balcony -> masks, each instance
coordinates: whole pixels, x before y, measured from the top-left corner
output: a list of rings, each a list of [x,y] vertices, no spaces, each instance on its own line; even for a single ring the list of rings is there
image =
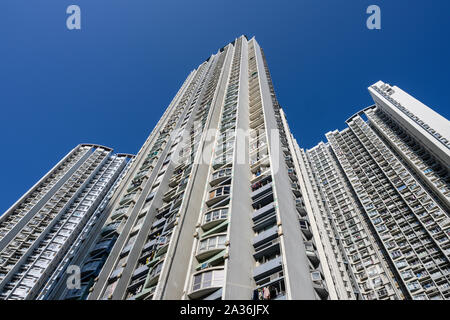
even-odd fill
[[[224,234],[213,235],[202,239],[199,244],[197,253],[196,257],[198,261],[201,261],[209,258],[213,256],[226,248],[225,245],[226,237],[227,237],[226,233]]]
[[[303,217],[307,216],[307,212],[303,201],[302,199],[296,199],[296,208],[299,214]]]
[[[270,256],[280,252],[280,242],[279,238],[276,238],[271,241],[267,242],[260,246],[255,248],[255,252],[256,251],[253,255],[254,259],[258,260],[265,256]]]
[[[161,216],[166,214],[170,209],[171,207],[171,203],[168,203],[164,205],[156,210],[157,212],[157,216]]]
[[[189,298],[194,299],[198,299],[202,297],[207,296],[223,286],[224,280],[225,272],[223,268],[217,268],[213,269],[209,269],[198,273],[193,275],[192,287],[191,292],[189,295]]]
[[[168,202],[172,200],[173,197],[176,193],[177,189],[176,188],[172,188],[164,194],[162,198],[162,199],[164,202]]]
[[[109,275],[109,280],[113,280],[118,278],[122,273],[124,269],[123,267],[120,267],[116,269],[111,273],[110,277]]]
[[[277,219],[275,211],[274,209],[270,214],[267,215],[262,217],[259,219],[254,221],[253,228],[254,231],[258,231],[276,224],[277,220]]]
[[[305,242],[305,246],[306,254],[309,259],[314,267],[315,268],[317,268],[320,263],[320,261],[316,253],[316,250],[312,242]]]
[[[148,237],[154,237],[161,233],[163,229],[163,225],[159,226],[161,227],[156,228],[152,228],[150,231],[150,233]]]
[[[147,259],[149,260],[152,256],[153,257],[152,260],[146,262],[148,263],[146,265],[150,268],[152,267],[163,258],[165,257],[163,256],[159,256],[149,255],[151,256]]]
[[[212,177],[210,183],[211,186],[214,186],[222,182],[230,177],[231,177],[232,172],[232,168],[228,167],[228,168],[219,169],[212,174]]]
[[[266,242],[274,239],[278,237],[278,228],[276,225],[271,228],[260,233],[256,236],[255,237],[253,241],[253,246],[256,247],[257,247]]]
[[[249,117],[250,121],[253,121],[258,119],[259,118],[264,116],[262,110],[258,109],[255,111],[250,113]]]
[[[291,183],[291,186],[293,194],[297,197],[300,197],[302,195],[300,190],[300,186],[296,183]]]
[[[121,252],[121,255],[124,255],[130,251],[131,251],[132,248],[134,244],[134,242],[131,243],[125,246]]]
[[[250,160],[250,165],[252,170],[257,168],[260,166],[268,167],[270,164],[270,159],[267,153],[267,152],[262,154],[260,153],[256,156],[252,156]]]
[[[261,170],[260,168],[256,173],[252,175],[251,180],[252,185],[267,179],[271,179],[271,171],[270,166],[265,167],[261,166]]]
[[[144,265],[136,269],[135,270],[132,275],[133,280],[134,279],[139,278],[143,275],[147,273],[149,268],[147,265]]]
[[[138,288],[142,286],[145,283],[146,279],[146,274],[143,274],[139,277],[133,278],[129,284],[126,291],[136,293],[137,290],[138,292]]]
[[[254,209],[258,209],[263,207],[269,204],[274,202],[273,192],[271,186],[265,190],[265,192],[260,192],[253,200],[253,201],[252,205]]]
[[[254,277],[255,281],[262,278],[281,270],[282,270],[282,263],[281,256],[279,256],[267,262],[260,265],[254,269]]]
[[[134,199],[137,194],[136,192],[132,192],[134,193],[130,193],[126,195],[125,195],[119,203],[119,205],[124,205],[133,201],[134,201]]]
[[[158,228],[164,225],[164,224],[166,220],[167,219],[163,217],[163,218],[157,220],[153,223],[151,228],[153,229],[154,228]]]
[[[67,291],[69,292],[65,295],[64,300],[85,300],[89,293],[89,289],[90,289],[93,283],[93,279],[92,278],[89,282],[81,284],[80,289],[72,289]]]
[[[120,225],[122,223],[120,223],[114,222],[116,223],[112,223],[102,228],[101,232],[101,236],[103,236],[103,237],[111,234],[112,233],[116,232],[116,230]]]
[[[260,125],[264,123],[264,118],[262,117],[260,117],[254,120],[255,121],[250,122],[250,128],[253,129],[257,128]]]
[[[227,254],[226,249],[222,249],[217,253],[211,257],[211,256],[206,260],[202,261],[196,266],[196,270],[200,270],[212,267],[223,264],[224,259],[226,252]]]
[[[272,183],[270,182],[264,185],[261,181],[260,187],[256,189],[256,186],[251,186],[255,188],[251,195],[252,199],[253,200],[266,193],[270,191],[271,191],[272,185]]]
[[[179,174],[173,175],[170,179],[168,184],[170,188],[171,187],[176,187],[180,181],[181,179],[181,173]]]
[[[328,292],[325,286],[325,284],[322,273],[319,271],[315,271],[311,273],[311,277],[313,282],[313,287],[321,299],[327,299],[328,295]]]
[[[150,271],[147,275],[146,281],[144,287],[148,288],[149,287],[157,283],[163,266],[164,264],[164,260],[160,260],[157,264],[152,267]]]
[[[103,264],[105,260],[105,258],[100,258],[102,259],[98,259],[90,260],[84,264],[81,270],[81,275],[82,279],[90,278],[91,277],[93,278],[99,274],[103,266]]]
[[[282,272],[277,273],[273,274],[268,278],[265,278],[263,282],[260,286],[257,282],[258,287],[257,288],[253,294],[255,299],[259,300],[259,293],[258,291],[263,289],[265,287],[269,288],[270,291],[271,291],[270,300],[285,300],[286,298],[286,292],[284,282],[284,278],[282,275]],[[272,290],[270,290],[271,287]]]
[[[166,222],[164,226],[163,232],[167,232],[171,230],[174,226],[178,218],[176,213],[171,214],[173,215],[168,216]]]
[[[302,232],[309,241],[312,237],[312,232],[311,232],[309,223],[306,219],[302,218],[299,219],[300,228]]]
[[[295,169],[288,169],[288,174],[289,176],[292,181],[292,182],[296,182],[298,179],[298,178],[294,170]]]
[[[125,206],[127,207],[121,207],[115,210],[111,217],[111,220],[115,220],[121,217],[127,213],[130,206]]]
[[[285,156],[285,161],[288,166],[288,167],[292,168],[293,166],[293,161],[292,156]]]
[[[157,241],[158,240],[154,239],[149,241],[143,246],[142,252],[145,252],[151,250],[153,248]]]
[[[206,202],[207,206],[209,207],[228,197],[229,197],[230,191],[230,186],[221,186],[223,187],[219,187],[209,192],[208,200]]]
[[[263,137],[256,141],[251,143],[249,146],[249,152],[252,153],[256,150],[264,147],[267,147],[267,142],[265,136],[263,136]],[[265,151],[268,148],[264,148]],[[254,141],[253,139],[252,141]],[[260,149],[262,150],[264,149]]]
[[[152,297],[156,289],[156,285],[153,286],[149,288],[145,288],[139,293],[135,296],[128,299],[126,300],[151,300]]]
[[[282,147],[282,151],[284,152],[285,156],[291,156],[291,155],[290,151],[288,147]]]
[[[213,169],[217,169],[221,167],[227,165],[225,164],[230,164],[233,162],[233,158],[232,154],[224,157],[225,156],[220,156],[215,158],[212,164],[213,165]]]
[[[171,234],[168,234],[164,236],[163,235],[159,237],[156,243],[156,250],[155,257],[161,256],[163,254],[167,252],[168,246],[170,242],[170,240]]]
[[[254,222],[263,218],[266,216],[270,215],[271,213],[275,212],[275,203],[273,202],[266,205],[255,211],[254,212],[252,216],[252,219]]]
[[[92,255],[97,255],[101,253],[106,253],[110,251],[114,244],[116,240],[115,236],[114,238],[99,242],[100,243],[97,243],[90,253]]]
[[[216,226],[221,223],[228,218],[228,209],[229,208],[226,207],[222,208],[218,208],[211,211],[205,212],[202,228],[205,232],[206,231]]]

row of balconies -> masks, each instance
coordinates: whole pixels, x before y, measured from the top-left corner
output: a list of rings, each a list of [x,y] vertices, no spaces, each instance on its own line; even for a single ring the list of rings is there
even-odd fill
[[[229,197],[231,185],[229,185],[232,172],[231,164],[233,155],[234,139],[235,134],[234,130],[236,119],[235,115],[238,91],[239,67],[239,61],[235,51],[235,56],[233,60],[232,71],[233,76],[229,81],[227,95],[221,121],[221,128],[222,134],[215,146],[224,146],[220,150],[221,154],[217,154],[212,164],[212,168],[217,170],[211,174],[210,184],[213,188],[207,193],[206,205],[211,208],[204,214],[202,226],[203,232],[198,243],[196,254],[196,258],[199,263],[196,268],[197,272],[193,274],[192,283],[189,295],[190,299],[195,299],[203,297],[217,290],[223,286],[224,271],[222,266],[226,252],[225,248],[228,211],[228,207],[218,207]]]
[[[127,299],[133,298],[140,299],[144,297],[149,298],[154,292],[164,261],[164,257],[167,251],[170,239],[171,231],[174,226],[177,219],[177,212],[183,198],[184,191],[187,185],[186,182],[180,183],[184,172],[191,169],[181,164],[173,170],[173,174],[169,181],[169,190],[163,196],[162,200],[168,203],[157,209],[156,219],[153,223],[148,237],[149,241],[143,246],[140,256],[138,260],[138,264],[133,273],[127,288]],[[149,201],[154,197],[154,192],[148,196]],[[183,127],[189,117],[185,116],[185,121],[182,125]],[[133,242],[128,247],[132,248]]]
[[[252,191],[251,195],[254,212],[252,217],[253,223],[253,229],[257,234],[252,242],[255,249],[254,259],[260,263],[254,270],[254,278],[256,283],[268,277],[276,283],[283,286],[282,294],[284,297],[284,279],[280,278],[279,274],[282,270],[282,262],[280,254],[280,248],[277,222],[272,183],[266,137],[265,132],[259,132],[259,128],[264,131],[264,116],[262,108],[260,92],[256,76],[256,82],[248,84],[254,89],[253,99],[250,102],[250,128],[254,129],[252,132],[252,141],[249,148],[251,169],[253,174],[251,187]],[[262,287],[255,289],[255,295],[258,295],[258,289],[262,291]]]
[[[391,140],[395,142],[397,147],[404,152],[405,155],[409,157],[410,160],[414,162],[416,161],[416,165],[420,166],[424,162],[431,161],[430,166],[432,167],[436,167],[437,170],[432,169],[434,168],[425,169],[424,174],[430,178],[435,177],[437,178],[442,177],[438,181],[442,179],[446,179],[445,174],[446,176],[447,172],[444,168],[438,168],[437,164],[429,154],[421,148],[413,150],[415,149],[409,145],[408,146],[407,140],[413,141],[410,137],[399,129],[395,132],[392,128],[392,124],[387,125],[381,120],[382,118],[378,116],[374,117],[371,113],[369,117],[377,123],[390,138]],[[397,139],[396,136],[397,134],[402,140]]]
[[[166,140],[174,126],[182,110],[172,115],[165,127],[159,134],[159,136],[149,152],[147,158],[144,162],[139,171],[133,179],[127,191],[127,193],[121,201],[121,205],[112,216],[113,221],[121,219],[133,205],[136,198],[141,190],[140,186],[141,186],[153,168],[153,165],[157,160],[161,152],[166,144]],[[106,226],[102,231],[102,238],[96,245],[90,254],[92,257],[94,263],[90,264],[92,268],[86,268],[87,270],[92,269],[92,276],[87,278],[91,280],[100,272],[108,253],[111,249],[117,237],[117,229],[122,225],[124,220],[120,222],[113,222]],[[128,245],[122,251],[121,256],[127,255],[134,243],[134,241],[129,241]],[[118,270],[115,270],[111,276],[113,277],[120,272],[120,265]],[[136,275],[133,275],[132,279],[133,285],[136,283]],[[137,232],[134,227],[133,232]],[[141,269],[137,272],[140,273]]]
[[[414,205],[414,203],[417,203],[417,199],[414,197],[409,197],[412,199],[406,198],[407,202],[409,202],[413,209],[414,210],[418,210],[422,207],[418,205]],[[397,185],[398,187],[401,183],[399,178],[395,178],[393,181],[395,184],[397,180]],[[409,179],[409,182],[406,183],[410,184],[412,183],[414,187],[416,184],[417,183],[413,180],[415,179]],[[422,197],[422,198],[425,202],[429,202],[432,200],[428,197]],[[399,163],[395,169],[403,169],[400,165]],[[442,240],[440,241],[445,242],[446,242],[446,239],[445,238],[441,238]],[[400,189],[403,188],[404,190],[405,186],[404,185],[399,187]],[[431,210],[434,207],[430,205]],[[433,226],[431,225],[434,225],[430,223],[429,225]],[[427,225],[424,226],[427,227]]]

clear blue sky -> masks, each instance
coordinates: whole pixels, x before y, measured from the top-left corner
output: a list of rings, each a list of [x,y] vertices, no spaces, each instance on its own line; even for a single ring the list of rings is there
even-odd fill
[[[450,0],[425,0],[420,1],[404,0],[253,0],[188,0],[39,0],[0,0],[0,149],[0,215],[73,147],[82,141],[112,146],[117,152],[136,153],[189,72],[218,49],[242,34],[255,37],[265,51],[278,99],[287,113],[291,129],[302,146],[311,147],[323,139],[326,131],[343,128],[346,117],[372,103],[366,87],[379,80],[397,85],[449,119],[450,51]],[[82,30],[69,32],[66,27],[66,8],[71,4],[79,5],[82,12]],[[365,27],[366,9],[371,4],[380,5],[382,15],[382,29],[370,31]]]

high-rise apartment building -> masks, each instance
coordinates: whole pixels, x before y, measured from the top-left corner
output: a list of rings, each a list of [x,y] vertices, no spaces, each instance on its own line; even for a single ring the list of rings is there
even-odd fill
[[[300,173],[289,129],[284,115],[276,99],[263,51],[255,40],[241,36],[211,56],[190,74],[139,152],[123,181],[124,188],[111,206],[111,213],[97,242],[82,263],[81,274],[82,287],[77,290],[67,290],[57,299],[249,299],[263,297],[274,299],[320,299],[337,298],[329,267],[321,262],[325,257],[316,226],[311,224],[305,209],[299,182]]]
[[[97,145],[82,144],[73,149],[53,168],[0,217],[0,299],[18,300],[27,299],[35,299],[45,291],[45,286],[52,282],[52,278],[60,277],[60,273],[64,271],[63,262],[68,263],[73,254],[86,238],[90,237],[96,225],[103,225],[104,219],[102,212],[112,194],[112,191],[132,156],[112,153],[112,149]]]
[[[328,141],[306,151],[296,148],[303,161],[305,179],[313,215],[324,224],[321,235],[338,292],[342,292],[340,298],[347,294],[351,298],[351,292],[364,299],[450,299],[450,202],[450,178],[449,174],[450,152],[450,130],[449,121],[398,88],[380,81],[368,88],[376,104],[357,113],[346,121],[348,127],[341,131],[335,131],[325,134]]]
[[[112,155],[109,148],[84,144],[76,148],[6,213],[0,221],[0,295],[8,299],[150,300],[281,299],[353,300],[358,299],[450,299],[450,126],[447,120],[397,87],[379,81],[368,89],[376,103],[350,117],[344,130],[327,132],[327,140],[308,150],[301,149],[290,131],[285,114],[277,101],[264,53],[254,38],[242,36],[219,50],[191,72],[136,156]],[[80,286],[74,288],[67,285],[69,266],[79,266]]]

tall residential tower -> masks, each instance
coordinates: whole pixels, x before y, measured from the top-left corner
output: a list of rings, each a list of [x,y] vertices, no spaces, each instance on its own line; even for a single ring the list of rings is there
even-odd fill
[[[255,39],[242,36],[217,51],[190,73],[136,156],[112,155],[109,148],[81,144],[65,158],[0,219],[0,298],[12,299],[134,300],[297,299],[335,300],[374,299],[450,299],[450,122],[402,90],[379,81],[368,88],[375,103],[346,120],[347,128],[326,133],[327,140],[308,150],[301,149],[290,131],[285,114],[277,100],[264,53]],[[74,266],[79,266],[80,287],[68,286],[69,274],[65,271]]]
[[[139,152],[124,181],[125,186],[121,194],[112,206],[112,210],[98,243],[104,243],[108,250],[93,250],[82,264],[82,289],[66,292],[64,297],[70,299],[250,299],[264,294],[274,299],[320,299],[337,298],[328,265],[320,263],[325,256],[316,226],[311,223],[306,212],[299,183],[299,169],[287,122],[276,98],[264,54],[255,39],[241,36],[211,56],[190,74]]]
[[[333,269],[335,283],[343,291],[353,291],[360,297],[366,299],[450,299],[450,175],[449,171],[450,157],[450,122],[400,89],[379,81],[368,89],[376,104],[357,113],[346,121],[348,127],[341,131],[334,131],[326,134],[329,143],[322,143],[307,151],[297,149],[303,160],[305,178],[313,207],[312,214],[328,226],[323,229],[322,237],[327,249],[329,261],[339,267]]]
[[[92,236],[92,231],[96,225],[103,224],[105,216],[102,212],[131,156],[112,153],[112,149],[97,145],[82,144],[73,149],[53,168],[10,208],[0,218],[0,299],[35,299],[45,290],[44,286],[53,278],[60,276],[73,254],[85,239]]]

